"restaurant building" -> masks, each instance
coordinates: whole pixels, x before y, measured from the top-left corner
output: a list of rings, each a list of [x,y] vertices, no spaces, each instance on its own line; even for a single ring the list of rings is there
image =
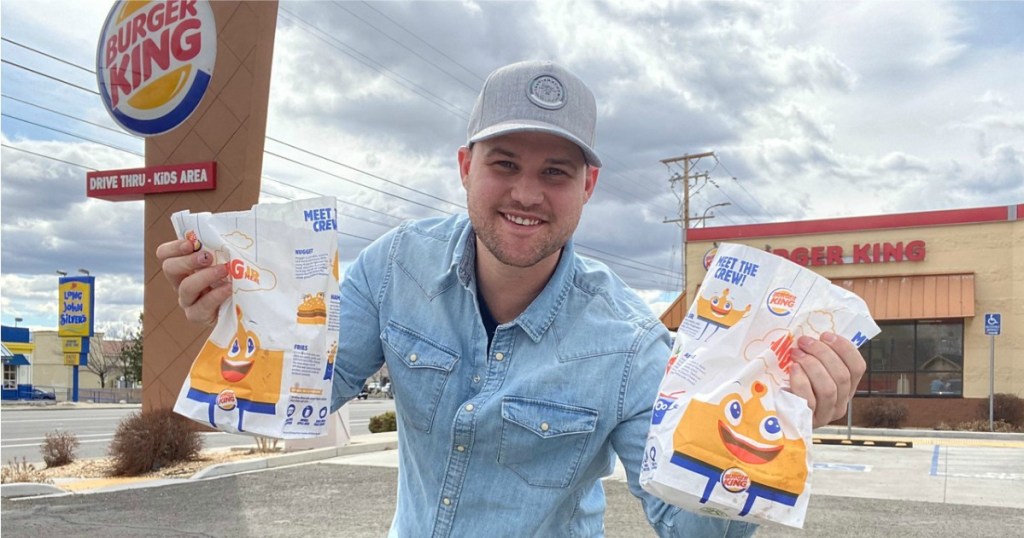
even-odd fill
[[[869,398],[892,398],[906,404],[908,413],[905,425],[927,427],[986,418],[991,376],[995,393],[1012,393],[1024,398],[1024,203],[1018,205],[780,223],[712,227],[687,230],[685,291],[661,318],[671,330],[676,330],[706,273],[706,265],[721,242],[739,243],[769,251],[811,269],[863,298],[883,332],[860,348],[868,366],[854,401],[854,423],[859,422],[858,403]],[[999,314],[999,336],[986,335],[986,314]]]

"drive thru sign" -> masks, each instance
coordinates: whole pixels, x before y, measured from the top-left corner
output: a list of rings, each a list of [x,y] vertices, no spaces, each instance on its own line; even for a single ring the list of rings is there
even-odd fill
[[[1001,329],[1001,314],[997,313],[986,313],[984,317],[985,331],[985,335],[992,335],[990,336],[1000,335]]]

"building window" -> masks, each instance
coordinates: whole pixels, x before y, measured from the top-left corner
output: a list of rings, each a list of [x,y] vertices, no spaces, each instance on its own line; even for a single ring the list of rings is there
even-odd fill
[[[962,396],[963,370],[963,320],[933,320],[880,323],[881,333],[859,349],[867,364],[867,370],[857,390],[858,395]]]
[[[7,364],[3,364],[3,383],[2,387],[4,390],[17,389],[17,366]]]

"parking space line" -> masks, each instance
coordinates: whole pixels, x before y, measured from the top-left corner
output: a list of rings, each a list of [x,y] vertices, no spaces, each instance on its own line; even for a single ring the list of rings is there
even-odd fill
[[[937,476],[939,453],[940,449],[940,445],[936,444],[933,448],[933,452],[931,461],[930,476]]]

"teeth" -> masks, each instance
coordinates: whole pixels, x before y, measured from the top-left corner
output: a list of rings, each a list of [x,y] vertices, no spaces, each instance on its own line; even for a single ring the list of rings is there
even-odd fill
[[[523,218],[507,214],[504,214],[505,218],[517,224],[527,226],[531,226],[539,224],[541,222],[540,220],[530,219]]]
[[[223,361],[232,367],[242,367],[252,362],[248,360],[231,360],[225,358]]]

